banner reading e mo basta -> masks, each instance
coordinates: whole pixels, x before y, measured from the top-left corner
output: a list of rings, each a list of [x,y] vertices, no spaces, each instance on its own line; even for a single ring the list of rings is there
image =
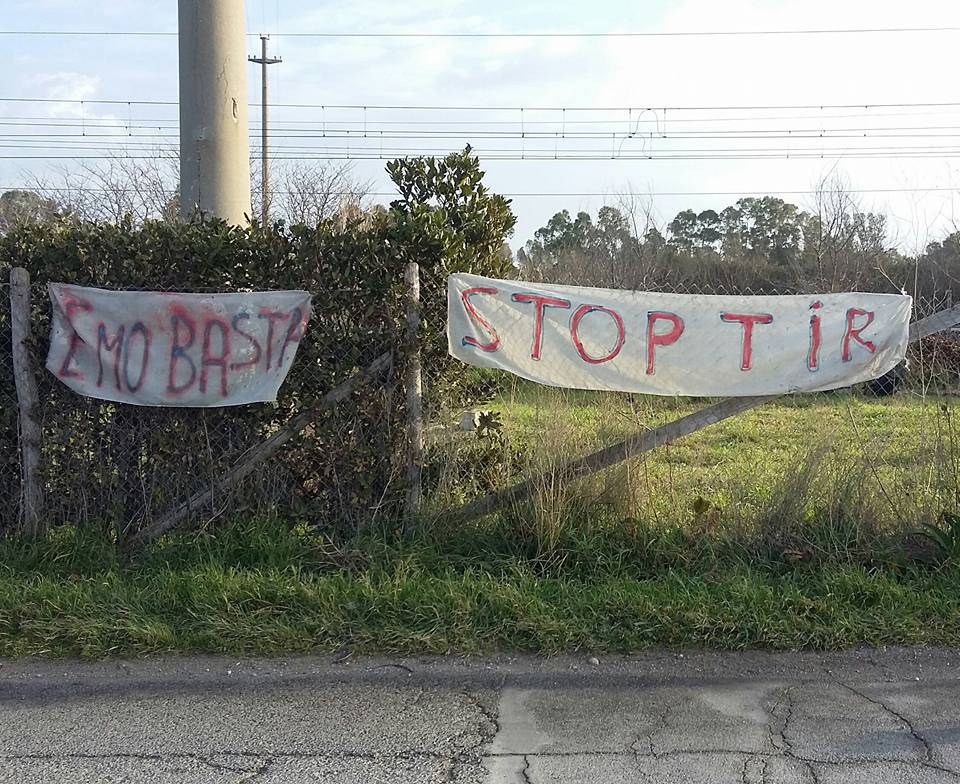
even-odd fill
[[[542,384],[581,389],[612,390],[674,396],[747,396],[830,390],[873,379],[896,367],[905,357],[912,304],[910,296],[899,294],[848,293],[775,296],[738,296],[653,293],[498,280],[456,273],[448,278],[448,342],[451,355],[470,365],[501,369]]]
[[[116,291],[57,284],[48,285],[54,314],[46,367],[71,389],[85,396],[139,405],[214,407],[276,400],[277,392],[293,362],[310,315],[310,295],[305,290],[216,294]]]

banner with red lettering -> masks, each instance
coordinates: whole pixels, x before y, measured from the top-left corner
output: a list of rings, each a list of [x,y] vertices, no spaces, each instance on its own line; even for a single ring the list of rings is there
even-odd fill
[[[60,284],[49,284],[53,318],[46,368],[73,390],[85,396],[145,406],[213,407],[275,401],[279,388],[293,362],[310,314],[310,294],[304,291],[288,291],[212,294],[104,290]]]
[[[569,388],[624,391],[673,396],[747,396],[821,391],[844,387],[879,377],[904,360],[913,300],[903,294],[841,293],[814,295],[762,296],[695,295],[630,291],[487,279],[465,273],[448,277],[448,345],[453,356],[470,365],[500,369],[543,384]]]

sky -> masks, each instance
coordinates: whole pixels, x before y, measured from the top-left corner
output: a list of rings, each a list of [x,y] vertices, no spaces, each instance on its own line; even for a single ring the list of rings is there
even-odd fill
[[[960,36],[960,4],[953,0],[632,0],[487,2],[247,0],[247,30],[271,34],[271,52],[284,60],[270,69],[274,158],[329,156],[354,159],[354,174],[378,193],[391,190],[382,161],[396,154],[440,153],[473,143],[492,189],[511,197],[518,222],[512,245],[518,248],[559,209],[590,211],[625,199],[650,210],[662,225],[683,208],[720,210],[741,195],[773,194],[810,208],[819,182],[838,180],[854,191],[862,207],[889,215],[890,243],[910,253],[960,227],[960,103],[956,58]],[[109,149],[144,155],[176,142],[176,105],[75,103],[82,100],[177,101],[177,38],[119,35],[83,37],[3,35],[6,67],[0,98],[48,99],[42,103],[0,102],[6,149],[0,155],[0,187],[27,183],[80,154],[98,155]],[[154,0],[3,0],[3,30],[176,31],[176,2]],[[292,38],[289,33],[530,33],[743,31],[955,26],[954,31],[813,35],[514,38]],[[259,102],[259,66],[249,65],[250,101]],[[70,135],[53,140],[29,135],[42,132]],[[248,53],[255,54],[260,42],[251,35]]]

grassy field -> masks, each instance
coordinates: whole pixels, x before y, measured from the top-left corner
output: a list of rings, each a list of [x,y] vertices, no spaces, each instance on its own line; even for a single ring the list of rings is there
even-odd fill
[[[709,508],[713,522],[749,528],[774,516],[782,524],[844,511],[868,518],[860,521],[885,528],[921,523],[958,504],[958,445],[953,398],[940,400],[908,393],[882,400],[846,392],[786,398],[724,421],[583,482],[574,489],[574,495],[595,514],[599,505],[618,515],[669,526],[688,523]],[[509,473],[524,475],[549,472],[556,459],[572,458],[617,442],[628,434],[655,427],[696,410],[710,401],[688,401],[562,390],[519,384],[492,404],[503,424],[501,443],[510,460],[499,459],[495,449],[486,449],[495,474],[485,483],[490,487],[510,481]],[[464,476],[477,472],[478,461],[466,437],[459,440],[467,459],[451,468],[449,487],[455,490]]]
[[[552,462],[611,442],[640,426],[651,427],[697,408],[695,403],[552,391],[518,386],[496,402],[504,428],[493,435],[433,433],[433,455],[443,446],[445,463],[431,473],[433,512],[486,487],[547,471],[533,500],[474,524],[454,527],[442,514],[428,514],[412,537],[384,528],[348,542],[332,542],[307,521],[269,520],[221,521],[219,530],[177,534],[126,561],[112,545],[66,527],[41,544],[0,543],[0,654],[93,656],[193,651],[277,653],[330,650],[472,652],[494,649],[624,651],[653,646],[814,648],[903,643],[960,644],[960,524],[952,534],[945,513],[957,510],[952,403],[906,395],[882,401],[841,394],[786,400],[717,425],[635,462],[572,486],[549,471]],[[937,545],[910,530],[939,520],[945,534]]]

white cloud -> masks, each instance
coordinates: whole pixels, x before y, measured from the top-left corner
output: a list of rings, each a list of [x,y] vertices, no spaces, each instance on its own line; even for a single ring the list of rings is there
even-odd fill
[[[84,113],[83,107],[73,102],[88,100],[94,97],[100,84],[99,77],[76,72],[61,71],[50,73],[40,73],[33,76],[28,83],[30,94],[47,100],[62,101],[63,103],[48,104],[46,109],[52,116],[79,117]]]
[[[530,0],[488,0],[483,5],[461,0],[368,0],[344,4],[321,0],[281,0],[279,21],[271,4],[248,3],[249,30],[266,25],[285,63],[270,70],[275,103],[571,106],[597,105],[634,107],[737,104],[860,103],[950,100],[958,96],[954,85],[957,33],[604,39],[395,39],[285,38],[283,32],[469,32],[647,30],[675,31],[807,28],[960,26],[960,4],[953,0],[685,0],[660,3],[613,0],[593,4]],[[115,98],[173,99],[177,91],[174,39],[108,39],[11,41],[9,95],[52,98],[58,101]],[[835,164],[831,161],[678,161],[608,160],[584,162],[485,162],[491,186],[502,191],[591,191],[616,193],[629,181],[654,191],[806,190]],[[174,29],[176,4],[129,0],[104,0],[92,19],[86,5],[64,0],[12,0],[20,28]],[[847,160],[838,166],[854,187],[947,187],[960,183],[955,159]],[[868,196],[870,203],[893,214],[900,235],[916,245],[953,221],[953,202],[947,193]],[[527,238],[559,208],[596,210],[604,198],[517,199],[518,242]],[[654,207],[667,221],[681,208],[719,207],[736,197],[658,198]],[[873,115],[874,124],[960,125],[960,114],[937,109],[908,119]],[[96,110],[127,111],[104,106],[55,103],[31,108],[54,116],[111,118]],[[325,116],[321,111],[276,108],[273,119],[318,128]],[[466,115],[369,111],[368,121],[463,119]],[[174,120],[176,108],[152,107],[133,108],[133,116]],[[643,114],[640,128],[677,127],[678,113],[658,113],[655,125]],[[359,163],[361,173],[386,188],[381,161]],[[327,122],[362,122],[361,113],[326,111]],[[574,141],[526,140],[526,147],[574,148]],[[457,146],[462,140],[408,140],[408,146]],[[557,113],[526,112],[524,122],[558,121]],[[623,151],[650,149],[650,139],[623,142]],[[481,119],[519,121],[517,112],[486,114]],[[769,140],[750,145],[813,145],[810,141]],[[617,114],[617,129],[637,120],[637,112]],[[722,146],[722,139],[683,141],[686,146]],[[256,101],[260,82],[251,69],[250,90]],[[607,148],[607,139],[583,143]],[[808,121],[822,123],[815,110]],[[653,149],[669,149],[655,139]],[[20,105],[6,109],[27,114]]]

